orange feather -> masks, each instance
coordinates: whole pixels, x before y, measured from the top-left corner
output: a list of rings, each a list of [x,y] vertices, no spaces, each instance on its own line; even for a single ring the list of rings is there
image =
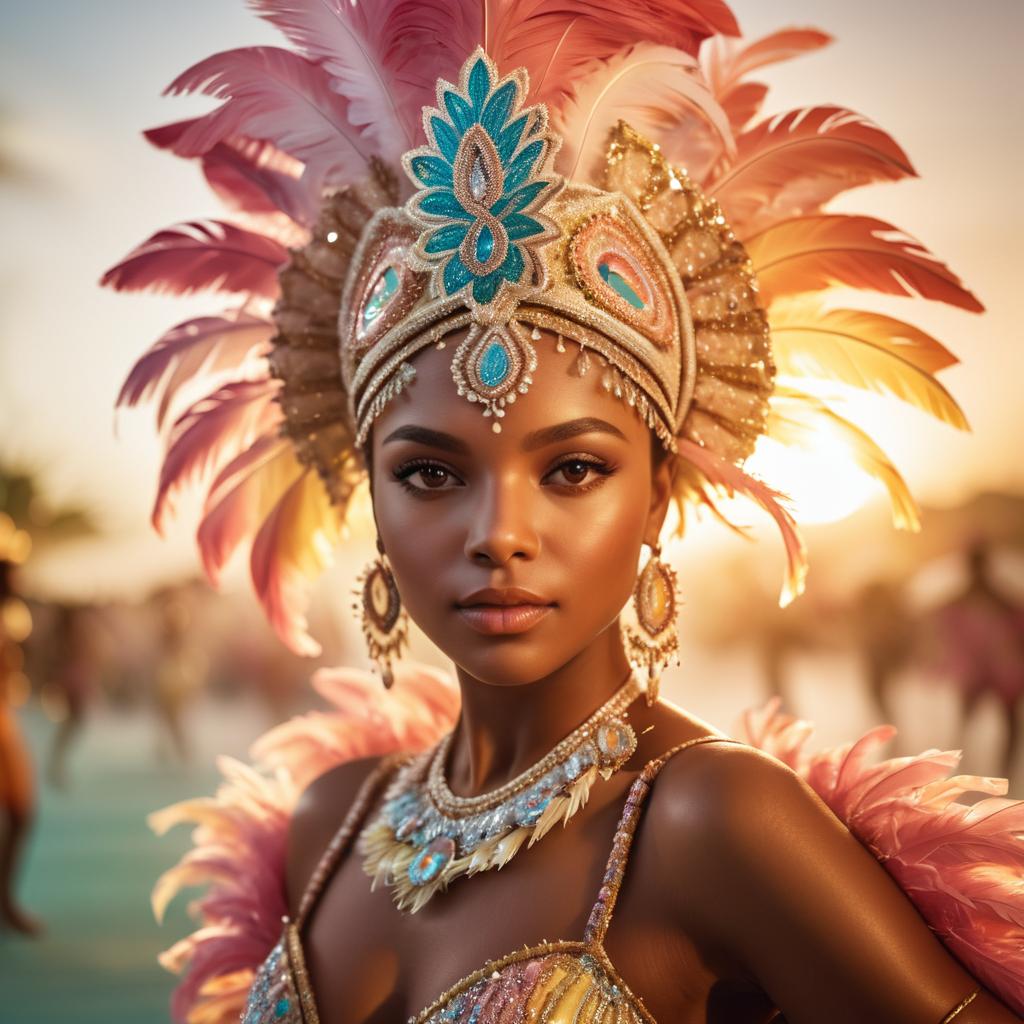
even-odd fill
[[[980,302],[963,285],[959,278],[915,239],[886,222],[865,216],[823,214],[789,218],[743,240],[754,266],[762,296],[768,304],[780,296],[823,290],[836,285],[879,291],[886,294],[925,297],[976,312],[984,310]]]
[[[850,188],[878,181],[893,181],[917,174],[905,153],[888,134],[855,112],[834,105],[794,110],[763,121],[737,138],[735,159],[722,161],[705,189],[721,203],[735,232],[741,237],[787,217],[819,212],[825,203]]]

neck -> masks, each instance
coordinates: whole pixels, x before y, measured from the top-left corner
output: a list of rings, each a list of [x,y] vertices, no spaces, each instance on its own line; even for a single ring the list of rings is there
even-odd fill
[[[603,704],[629,679],[630,667],[622,647],[617,623],[611,625],[593,643],[564,666],[532,683],[510,686],[497,686],[484,683],[456,668],[462,695],[462,711],[456,728],[447,774],[450,790],[461,796],[475,795],[498,787],[532,766]]]

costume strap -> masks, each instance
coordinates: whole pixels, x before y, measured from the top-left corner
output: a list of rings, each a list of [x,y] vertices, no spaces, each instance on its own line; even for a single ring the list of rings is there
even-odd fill
[[[301,931],[309,915],[319,898],[327,882],[334,872],[384,787],[396,769],[409,755],[403,754],[385,756],[363,782],[348,812],[321,856],[302,896],[295,925],[297,931]]]
[[[721,742],[745,745],[742,741],[723,736],[709,735],[695,738],[678,745],[647,763],[630,788],[613,840],[612,848],[597,898],[589,917],[583,941],[600,945],[604,940],[623,879],[642,807],[657,775],[665,764],[674,756],[685,749],[704,743]]]

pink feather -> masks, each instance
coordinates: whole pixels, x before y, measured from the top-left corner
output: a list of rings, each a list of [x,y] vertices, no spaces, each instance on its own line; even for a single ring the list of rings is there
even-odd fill
[[[739,494],[755,502],[775,520],[784,542],[788,566],[780,601],[784,607],[803,591],[808,565],[806,547],[793,516],[782,504],[786,497],[709,450],[681,436],[677,440],[679,455],[696,468],[712,487],[731,496]]]
[[[779,758],[796,770],[863,844],[868,847],[907,893],[930,926],[965,967],[1019,1014],[1024,1008],[1024,802],[1000,798],[1008,786],[1007,780],[972,776],[947,777],[960,761],[961,752],[933,750],[868,765],[868,756],[896,733],[891,725],[876,726],[856,742],[806,755],[801,749],[813,727],[780,711],[777,697],[763,709],[746,712],[737,736]],[[955,801],[974,792],[998,794],[969,805]]]
[[[240,135],[269,142],[304,163],[308,174],[329,178],[333,184],[344,185],[364,175],[374,148],[364,132],[350,124],[347,101],[332,90],[330,80],[324,69],[287,50],[272,47],[248,47],[215,54],[188,69],[168,86],[167,93],[200,92],[225,100],[217,109],[195,121],[174,144],[174,152],[182,156],[200,156],[227,138]]]
[[[158,880],[153,892],[153,910],[159,921],[171,900],[185,887],[204,885],[208,891],[194,906],[201,926],[162,954],[159,961],[168,971],[183,975],[172,998],[172,1016],[177,1023],[227,1024],[239,1020],[254,973],[279,937],[282,915],[287,912],[284,884],[288,822],[300,793],[315,776],[346,761],[404,750],[417,751],[430,747],[453,725],[458,709],[458,689],[446,673],[405,659],[397,664],[395,687],[386,692],[372,673],[348,669],[320,670],[313,683],[335,710],[298,717],[264,735],[253,748],[256,769],[224,756],[216,761],[224,780],[213,798],[185,801],[149,815],[150,828],[161,835],[177,824],[194,823],[193,848]]]
[[[157,232],[104,274],[100,283],[121,290],[151,289],[156,291],[185,294],[204,289],[275,296],[278,290],[277,272],[288,256],[287,250],[276,240],[225,222],[212,220],[191,222]]]
[[[349,101],[346,114],[351,125],[359,130],[382,158],[396,165],[404,152],[423,142],[420,109],[434,101],[434,90],[417,73],[410,74],[410,63],[438,65],[437,37],[419,40],[426,45],[413,46],[415,36],[422,34],[423,13],[405,0],[379,0],[372,4],[354,4],[347,0],[249,0],[255,11],[280,29],[289,40],[329,74],[332,89]],[[451,74],[460,61],[442,59],[439,74]],[[456,15],[452,10],[447,16],[450,20]],[[433,60],[423,60],[427,53]]]
[[[176,420],[170,431],[152,515],[153,527],[162,534],[166,516],[173,510],[173,498],[181,488],[210,473],[215,472],[262,436],[273,432],[283,415],[274,400],[280,382],[265,378],[228,383],[195,403]]]
[[[205,374],[214,374],[241,367],[254,357],[266,355],[275,328],[270,322],[240,310],[223,316],[199,318],[180,323],[165,334],[136,362],[121,388],[115,405],[132,407],[144,401],[159,399],[157,426],[162,429],[171,404],[181,388]]]
[[[792,28],[777,31],[746,45],[742,40],[717,37],[708,40],[702,48],[700,58],[707,77],[720,102],[727,112],[734,130],[738,131],[758,112],[768,88],[762,84],[743,80],[753,71],[815,51],[832,42],[832,37],[817,29],[800,29]]]
[[[212,585],[218,586],[222,570],[242,542],[254,538],[265,517],[302,471],[289,438],[268,432],[224,467],[209,488],[201,521],[197,533],[197,541],[204,568]]]
[[[963,285],[960,279],[915,239],[886,222],[869,217],[833,214],[821,214],[789,218],[743,239],[755,269],[762,298],[769,304],[777,297],[827,289],[835,285],[874,290],[887,294],[916,296],[941,301],[973,312],[983,312],[983,306]]]
[[[312,676],[313,687],[327,702],[332,710],[310,712],[275,727],[255,742],[251,752],[260,763],[279,771],[284,770],[302,786],[337,763],[374,756],[386,749],[425,750],[454,725],[460,706],[459,689],[450,675],[441,670],[404,659],[396,663],[396,678],[402,682],[385,692],[376,673],[349,668],[321,668]]]
[[[563,140],[555,164],[557,170],[571,179],[593,181],[607,148],[609,132],[621,118],[646,137],[660,140],[667,160],[677,161],[685,156],[675,150],[673,132],[693,119],[703,119],[719,133],[722,147],[730,151],[733,143],[727,120],[700,75],[696,60],[680,50],[654,44],[641,43],[605,62],[593,64],[589,73],[581,78],[571,98],[552,114],[552,124]]]
[[[219,198],[229,207],[244,213],[271,216],[283,213],[297,224],[309,227],[316,219],[318,198],[301,179],[304,164],[279,149],[271,142],[232,135],[218,143],[199,158],[205,178]],[[143,134],[155,147],[173,151],[186,131],[191,130],[199,119],[195,118],[149,129]]]
[[[835,106],[799,109],[766,120],[737,137],[735,158],[724,160],[705,188],[728,212],[730,226],[742,237],[787,217],[818,212],[827,201],[855,186],[917,175],[907,156],[889,135],[858,114]]]
[[[473,43],[481,42],[503,73],[525,65],[531,81],[531,99],[558,107],[577,89],[595,64],[614,63],[626,49],[643,44],[659,44],[695,58],[702,40],[717,32],[735,36],[739,30],[731,9],[721,0],[648,0],[608,6],[595,4],[589,0],[529,0],[513,3],[484,0],[479,8],[482,19],[475,28]]]

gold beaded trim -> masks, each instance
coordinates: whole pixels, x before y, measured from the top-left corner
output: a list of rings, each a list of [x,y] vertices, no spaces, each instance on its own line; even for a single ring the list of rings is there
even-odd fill
[[[970,993],[954,1008],[941,1019],[940,1024],[947,1024],[960,1014],[960,1012],[976,999],[980,992],[980,987],[975,989]]]
[[[606,720],[618,718],[642,692],[642,686],[633,671],[626,682],[581,725],[557,744],[550,752],[519,775],[491,792],[470,797],[456,795],[450,789],[444,776],[445,766],[454,736],[454,731],[448,734],[440,741],[430,762],[427,780],[427,792],[435,807],[444,814],[454,817],[463,817],[473,813],[490,810],[523,791],[557,765],[565,761],[573,751],[589,738],[596,726]]]

